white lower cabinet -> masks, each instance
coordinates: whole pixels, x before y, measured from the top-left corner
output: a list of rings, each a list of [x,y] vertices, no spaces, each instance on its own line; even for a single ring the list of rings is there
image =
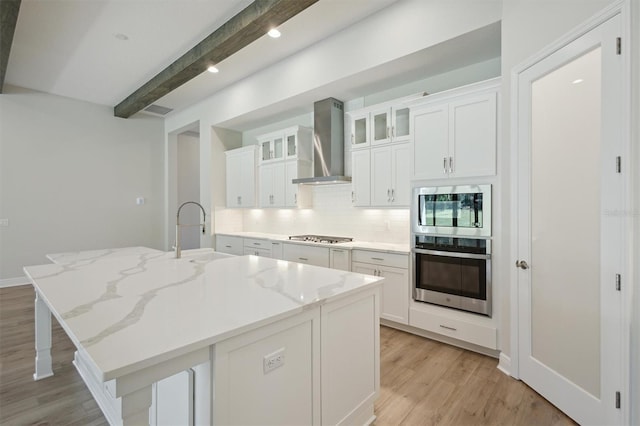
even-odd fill
[[[352,255],[352,272],[355,272],[384,277],[382,288],[380,316],[385,319],[403,324],[409,324],[409,272],[408,268],[409,264],[409,260],[408,255],[354,249]]]
[[[497,329],[490,318],[486,318],[476,315],[422,303],[414,302],[410,310],[410,320],[409,325],[425,330],[459,340],[463,341],[494,350],[497,349]]]
[[[330,263],[329,267],[333,269],[337,269],[341,270],[350,271],[351,269],[351,250],[347,249],[334,248],[330,248]]]
[[[244,238],[244,244],[243,255],[251,255],[267,257],[271,257],[271,241],[269,240],[258,239],[248,238]]]
[[[306,309],[295,315],[212,345],[213,408],[211,424],[234,425],[255,425],[278,424],[301,425],[343,425],[370,424],[374,419],[374,401],[379,392],[380,378],[378,302],[378,289],[371,289]]]
[[[329,252],[329,248],[309,245],[286,243],[284,243],[283,250],[283,258],[284,260],[324,267],[330,267]]]
[[[275,259],[283,259],[283,243],[281,242],[271,241],[271,257]]]
[[[243,242],[243,238],[241,237],[216,234],[216,238],[215,251],[235,255],[244,255]]]

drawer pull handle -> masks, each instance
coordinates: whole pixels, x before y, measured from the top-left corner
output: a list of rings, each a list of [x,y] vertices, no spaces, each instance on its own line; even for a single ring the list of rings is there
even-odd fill
[[[308,258],[299,257],[299,260],[306,261],[308,261]]]
[[[332,249],[334,253],[335,252],[344,252],[344,250],[336,249]]]
[[[440,327],[445,329],[453,331],[457,331],[457,329],[456,328],[447,326],[440,324]]]
[[[371,257],[372,260],[383,261],[385,260],[382,258],[375,257]]]
[[[254,242],[253,244],[257,246],[260,246],[262,244],[260,243]]]
[[[229,245],[225,245],[226,248],[230,248],[233,246]]]

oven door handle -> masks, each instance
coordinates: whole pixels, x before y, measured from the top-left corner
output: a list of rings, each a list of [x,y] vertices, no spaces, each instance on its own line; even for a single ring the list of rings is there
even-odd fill
[[[468,253],[454,252],[431,250],[417,249],[413,248],[412,251],[418,254],[424,254],[440,256],[459,258],[474,259],[490,259],[492,255],[488,254],[482,254]]]

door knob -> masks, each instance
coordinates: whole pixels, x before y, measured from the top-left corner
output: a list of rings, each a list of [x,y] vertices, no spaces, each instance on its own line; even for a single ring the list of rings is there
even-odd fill
[[[516,266],[524,270],[529,269],[529,266],[527,262],[523,260],[517,260],[515,264]]]

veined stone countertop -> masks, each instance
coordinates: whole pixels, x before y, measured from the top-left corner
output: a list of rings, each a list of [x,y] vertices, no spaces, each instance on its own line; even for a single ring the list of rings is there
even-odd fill
[[[296,314],[311,306],[356,292],[381,281],[378,277],[254,256],[233,256],[215,252],[211,249],[185,250],[181,259],[175,259],[173,253],[139,247],[108,250],[53,254],[48,257],[58,263],[25,267],[24,271],[76,346],[87,354],[105,381],[205,347],[225,339]]]
[[[287,242],[296,244],[313,245],[326,247],[330,247],[350,249],[363,249],[383,252],[407,254],[411,251],[409,244],[395,243],[370,242],[360,241],[354,241],[346,243],[342,243],[334,244],[314,242],[290,240],[288,235],[251,232],[220,232],[215,235],[236,236],[246,238],[252,238],[270,240]]]

